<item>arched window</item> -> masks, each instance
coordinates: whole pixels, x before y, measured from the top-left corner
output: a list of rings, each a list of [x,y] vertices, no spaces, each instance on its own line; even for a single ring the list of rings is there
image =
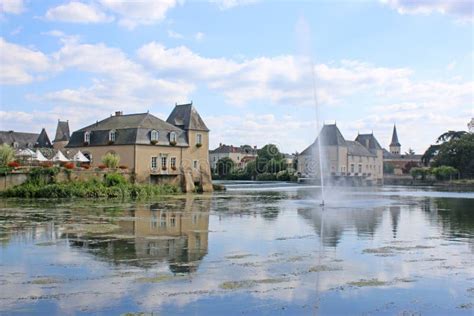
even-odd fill
[[[111,142],[115,142],[116,138],[116,132],[115,130],[111,130],[109,133],[109,141]]]
[[[84,135],[84,142],[89,143],[90,143],[90,132],[85,132]]]
[[[152,130],[151,133],[151,141],[157,142],[159,137],[159,132],[155,130]]]
[[[177,139],[176,134],[175,132],[171,132],[170,135],[170,142],[172,142],[176,143],[176,137]]]

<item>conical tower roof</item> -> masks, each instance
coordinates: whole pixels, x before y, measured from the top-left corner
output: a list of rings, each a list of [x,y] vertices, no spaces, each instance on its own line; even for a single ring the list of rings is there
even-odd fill
[[[391,141],[390,146],[401,146],[401,145],[398,140],[397,129],[396,131],[396,126],[394,125],[392,136],[392,140]]]

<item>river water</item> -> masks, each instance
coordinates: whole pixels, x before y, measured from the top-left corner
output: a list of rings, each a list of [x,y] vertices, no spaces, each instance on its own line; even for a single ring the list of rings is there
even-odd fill
[[[442,192],[429,188],[388,187],[351,189],[333,188],[327,192],[328,199],[324,208],[319,206],[318,187],[281,183],[227,182],[227,192],[217,192],[211,195],[189,195],[166,197],[151,202],[74,200],[48,201],[0,200],[0,314],[76,315],[135,314],[255,315],[270,314],[372,315],[385,314],[474,315],[474,192]]]

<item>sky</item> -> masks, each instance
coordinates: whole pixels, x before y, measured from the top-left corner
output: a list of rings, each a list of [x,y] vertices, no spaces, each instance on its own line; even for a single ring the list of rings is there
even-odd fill
[[[175,105],[191,101],[209,127],[211,149],[223,144],[262,146],[268,143],[277,144],[284,153],[302,152],[315,138],[320,124],[336,122],[345,138],[352,141],[359,133],[373,133],[383,147],[388,148],[394,123],[404,152],[411,148],[420,154],[446,130],[467,130],[467,124],[474,115],[474,0],[277,1],[239,0],[135,0],[86,0],[66,1],[0,0],[0,129],[39,133],[44,126],[53,139],[58,119],[69,120],[71,130],[76,130],[119,111],[129,114],[147,111],[165,120]]]

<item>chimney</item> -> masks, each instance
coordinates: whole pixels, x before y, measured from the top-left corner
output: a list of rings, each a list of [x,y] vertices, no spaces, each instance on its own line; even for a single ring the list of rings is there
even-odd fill
[[[255,151],[257,148],[256,144],[254,147]]]
[[[219,147],[222,147],[222,143],[219,143]]]
[[[116,111],[115,114],[115,116],[122,116],[123,114],[123,112],[121,111]]]

